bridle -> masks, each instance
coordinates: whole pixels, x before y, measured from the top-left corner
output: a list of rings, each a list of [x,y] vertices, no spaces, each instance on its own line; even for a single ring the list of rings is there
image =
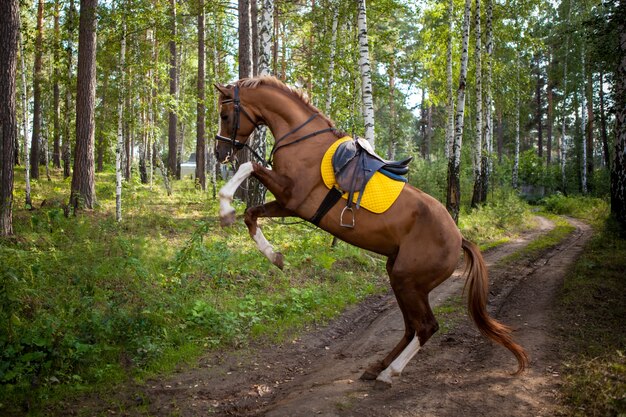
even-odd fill
[[[238,131],[240,127],[240,116],[242,112],[254,126],[256,130],[260,126],[244,108],[240,101],[239,94],[239,86],[235,84],[233,98],[221,101],[221,104],[227,104],[232,102],[234,106],[234,116],[231,131],[231,137],[229,138],[217,134],[215,138],[217,141],[229,143],[233,151],[232,154],[244,148],[249,149],[252,154],[265,166],[272,166],[273,157],[278,150],[284,147],[295,144],[312,137],[326,132],[335,131],[335,127],[330,127],[313,132],[299,138],[291,142],[283,143],[286,138],[300,130],[315,119],[319,114],[318,112],[314,113],[303,123],[276,140],[272,149],[268,161],[262,157],[250,146],[246,143],[241,142],[236,139]]]
[[[248,148],[253,155],[267,166],[265,159],[260,156],[255,150],[246,143],[243,143],[236,140],[237,134],[240,127],[240,114],[243,113],[254,126],[256,130],[259,126],[259,125],[242,106],[239,97],[239,85],[234,85],[234,94],[232,99],[227,99],[222,101],[221,104],[227,104],[232,102],[234,106],[234,116],[231,128],[231,137],[229,138],[216,134],[215,139],[218,141],[229,143],[232,149],[232,154],[244,148]]]

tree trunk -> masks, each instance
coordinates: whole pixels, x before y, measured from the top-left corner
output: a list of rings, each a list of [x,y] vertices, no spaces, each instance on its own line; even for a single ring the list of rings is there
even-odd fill
[[[94,177],[94,116],[96,77],[96,50],[97,0],[81,0],[80,7],[79,30],[78,64],[76,108],[76,141],[74,161],[74,172],[72,178],[70,202],[70,206],[75,209],[84,208],[93,209],[96,201]]]
[[[374,116],[373,93],[371,77],[371,67],[369,55],[369,51],[367,30],[366,7],[366,0],[358,0],[358,17],[357,21],[358,27],[359,53],[359,65],[361,76],[362,109],[363,113],[365,132],[364,137],[371,145],[375,150],[375,125]]]
[[[594,166],[594,117],[593,94],[593,74],[591,70],[591,64],[588,64],[587,73],[587,82],[586,86],[587,102],[587,121],[586,138],[587,160],[587,175],[589,179],[593,178]],[[593,182],[588,182],[588,191],[593,193]]]
[[[259,40],[258,13],[258,9],[257,0],[250,0],[250,29],[251,33],[252,71],[253,76],[259,75],[259,55],[260,51]]]
[[[104,156],[106,149],[106,144],[104,134],[101,129],[99,129],[97,142],[96,143],[96,172],[103,172],[104,168]],[[101,95],[101,99],[99,107],[100,109],[100,115],[99,120],[106,120],[107,100],[106,102],[107,97],[106,97],[108,89],[108,82],[109,78],[108,75],[105,75]]]
[[[388,159],[393,160],[395,159],[397,141],[396,140],[396,117],[395,94],[395,50],[390,57],[389,70],[388,69],[389,81],[389,95],[390,115],[389,138],[388,150],[387,155]],[[424,119],[424,96],[425,88],[422,91],[422,119]],[[423,142],[425,145],[427,139],[424,130]],[[426,146],[424,146],[426,152],[424,157],[428,158],[428,151]]]
[[[561,180],[561,191],[565,194],[567,194],[567,189],[566,170],[565,172],[567,154],[566,150],[567,146],[566,133],[566,113],[567,85],[567,65],[569,46],[569,35],[566,35],[565,46],[565,58],[563,64],[563,105],[562,103],[563,113],[560,147],[560,158]],[[569,26],[571,11],[571,0],[570,0],[567,20],[566,25]]]
[[[32,207],[31,195],[30,172],[29,166],[30,166],[29,142],[30,138],[29,131],[28,106],[28,90],[26,78],[26,69],[23,44],[21,33],[19,35],[19,45],[21,61],[22,93],[22,117],[24,145],[24,158],[25,160],[24,164],[25,184],[25,204],[28,209]]]
[[[623,21],[618,24],[618,66],[615,76],[615,105],[616,121],[615,156],[611,173],[611,185],[610,189],[611,199],[611,212],[620,225],[622,233],[626,234],[626,23]]]
[[[170,106],[169,114],[168,145],[168,161],[167,165],[168,173],[171,177],[175,177],[177,172],[177,130],[178,120],[176,106],[174,103],[177,103],[178,83],[177,60],[177,31],[176,0],[170,0],[171,10],[171,38],[169,42],[170,61],[169,74],[169,92],[171,101]]]
[[[586,137],[587,133],[587,126],[588,122],[587,117],[587,106],[584,81],[581,87],[581,116],[582,121],[581,126],[582,135],[581,148],[582,152],[581,171],[581,190],[583,194],[587,194],[588,190],[588,173],[587,169],[588,167],[587,162],[588,156],[587,141]],[[585,69],[585,54],[583,46],[582,59],[582,76],[583,80],[586,80]]]
[[[475,129],[476,135],[473,155],[474,181],[474,188],[471,203],[471,207],[477,207],[481,202],[483,181],[481,165],[482,161],[483,139],[483,131],[482,127],[483,122],[482,103],[482,61],[481,57],[482,53],[481,38],[481,13],[480,6],[481,0],[475,0],[475,52],[474,56],[475,60],[475,90],[476,94],[475,107],[475,118],[476,124]]]
[[[68,29],[68,35],[66,57],[67,55],[67,83],[66,87],[64,133],[62,149],[63,168],[64,178],[68,178],[71,174],[71,125],[72,107],[71,103],[72,99],[72,58],[73,54],[72,49],[73,40],[75,8],[74,7],[74,0],[70,0],[67,13]]]
[[[17,135],[16,100],[16,80],[19,22],[19,0],[3,0],[0,4],[0,60],[4,69],[0,73],[0,140],[2,164],[0,168],[0,236],[8,236],[13,234],[12,213],[14,178],[14,147]]]
[[[446,68],[447,90],[448,91],[446,108],[447,120],[445,132],[445,147],[444,151],[446,159],[450,160],[454,135],[454,110],[453,75],[452,54],[453,44],[454,4],[454,0],[449,0],[448,7],[448,35],[447,39]]]
[[[491,85],[492,84],[493,62],[493,5],[491,0],[487,0],[486,26],[487,76],[485,83],[486,98],[485,102],[486,106],[485,110],[484,131],[483,150],[481,164],[481,177],[482,183],[481,188],[480,203],[486,202],[487,198],[490,177],[492,169],[493,135],[493,117],[492,113],[493,101]]]
[[[546,151],[546,166],[551,165],[552,155],[553,131],[554,115],[554,101],[553,96],[554,82],[550,76],[550,71],[548,71],[547,98],[548,103],[547,116],[547,128]],[[552,54],[550,54],[550,62],[549,66],[553,65],[552,64]]]
[[[205,23],[204,0],[199,0],[199,9],[197,19],[198,41],[198,65],[197,88],[198,101],[197,102],[197,120],[196,155],[196,179],[202,190],[206,191],[206,157],[205,120],[205,50]]]
[[[605,109],[604,102],[604,91],[603,87],[604,79],[604,74],[602,68],[600,71],[600,88],[599,92],[600,104],[600,116],[601,134],[603,150],[603,158],[605,166],[609,170],[611,169],[610,158],[607,129]]]
[[[332,27],[330,50],[329,59],[329,65],[327,85],[327,91],[325,107],[325,112],[327,116],[331,117],[331,108],[333,97],[333,87],[334,79],[335,63],[337,48],[337,31],[339,16],[339,9],[338,5],[334,5]]]
[[[541,71],[540,57],[537,55],[536,62],[536,108],[537,143],[537,154],[539,158],[543,158],[543,121],[542,104],[542,100],[541,93],[543,85],[543,81]]]
[[[516,46],[517,51],[516,52],[517,56],[516,63],[516,74],[517,78],[515,96],[516,94],[515,132],[515,137],[514,160],[512,172],[512,186],[516,191],[519,187],[519,169],[520,147],[520,117],[521,101],[520,97],[521,93],[520,91],[521,87],[520,82],[520,56],[519,41]]]
[[[40,150],[41,142],[42,110],[41,99],[42,66],[43,44],[43,9],[44,7],[43,0],[38,0],[37,23],[35,46],[34,71],[33,74],[33,127],[31,145],[31,155],[30,159],[31,165],[30,169],[32,179],[39,179]]]
[[[460,173],[461,151],[464,122],[465,96],[469,42],[470,22],[471,0],[465,0],[465,4],[462,33],[462,50],[460,67],[459,84],[457,91],[457,98],[455,128],[455,133],[448,165],[447,192],[446,207],[457,224],[458,222],[460,207],[461,192],[460,187]]]
[[[124,104],[124,99],[126,94],[125,87],[125,73],[126,37],[126,20],[123,16],[118,73],[119,73],[120,87],[117,109],[118,113],[117,130],[117,138],[115,150],[116,162],[116,219],[119,223],[122,219],[122,152],[124,143],[123,134]],[[123,7],[126,5],[123,3]]]
[[[59,0],[55,0],[54,7],[54,44],[53,48],[54,66],[53,102],[53,130],[54,128],[53,144],[52,163],[54,168],[61,168],[61,159],[60,138],[61,134],[60,129],[60,90],[59,83],[60,75],[58,63],[60,59],[59,55],[60,43],[60,31],[59,24],[60,4]]]

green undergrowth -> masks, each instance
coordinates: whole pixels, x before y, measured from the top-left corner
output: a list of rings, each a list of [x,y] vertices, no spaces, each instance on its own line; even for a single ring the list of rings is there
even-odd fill
[[[559,196],[554,210],[560,213],[580,218],[593,225],[595,234],[574,266],[567,274],[558,302],[557,322],[561,323],[560,332],[565,359],[563,364],[564,376],[563,395],[565,407],[564,414],[576,416],[626,416],[626,305],[624,297],[626,293],[626,239],[620,238],[616,227],[608,217],[608,206],[603,200]]]
[[[68,199],[69,182],[54,171],[52,181],[32,181],[33,210],[22,206],[24,195],[19,171],[17,177],[14,216],[15,237],[0,243],[0,415],[46,415],[58,411],[58,403],[95,390],[103,395],[128,379],[141,380],[195,363],[209,349],[235,349],[256,340],[283,340],[313,322],[324,322],[339,314],[346,306],[389,289],[383,258],[342,243],[331,249],[331,236],[306,223],[264,219],[259,221],[269,241],[285,256],[285,269],[281,272],[260,254],[240,218],[231,228],[219,228],[217,201],[209,193],[199,191],[190,180],[173,182],[174,192],[168,197],[157,179],[152,188],[135,180],[123,184],[123,222],[115,222],[114,174],[110,171],[96,175],[98,207],[67,218],[63,208]],[[486,246],[506,239],[508,234],[528,226],[529,210],[520,200],[507,194],[504,200],[489,204],[473,212],[462,214],[463,233]],[[240,215],[244,208],[239,204],[235,207]],[[505,208],[514,208],[508,216]]]

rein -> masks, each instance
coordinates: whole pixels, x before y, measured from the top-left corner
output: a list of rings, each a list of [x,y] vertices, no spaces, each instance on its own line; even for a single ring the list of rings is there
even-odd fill
[[[240,127],[240,114],[243,113],[254,126],[256,128],[260,127],[243,107],[240,101],[239,94],[239,85],[234,85],[234,94],[232,99],[223,100],[221,104],[234,103],[235,116],[233,121],[231,137],[229,138],[217,134],[214,138],[218,141],[229,143],[234,150],[238,151],[244,148],[249,149],[252,154],[265,166],[272,166],[273,157],[278,150],[305,140],[323,133],[337,130],[333,126],[307,134],[289,143],[280,144],[290,136],[299,131],[316,118],[319,114],[318,112],[314,113],[303,123],[285,134],[275,142],[270,153],[268,160],[266,160],[262,157],[249,145],[236,140],[237,134]]]

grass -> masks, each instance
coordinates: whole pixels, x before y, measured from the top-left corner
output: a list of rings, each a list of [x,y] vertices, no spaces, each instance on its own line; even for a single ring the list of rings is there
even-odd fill
[[[626,268],[626,240],[620,238],[616,227],[608,217],[608,205],[594,199],[582,198],[567,198],[560,196],[556,211],[581,218],[592,224],[596,233],[565,279],[564,287],[559,298],[557,321],[562,323],[560,334],[565,357],[564,366],[564,383],[562,389],[564,408],[563,414],[575,416],[626,416],[626,304],[623,297],[626,292],[625,272]]]
[[[235,349],[255,339],[283,340],[311,323],[328,321],[348,305],[389,289],[383,259],[342,243],[331,249],[329,235],[305,223],[289,224],[263,219],[260,223],[269,241],[287,257],[284,272],[271,265],[257,250],[241,220],[228,230],[219,228],[217,202],[207,193],[199,192],[191,181],[174,181],[174,195],[166,196],[158,180],[152,189],[133,180],[123,185],[123,222],[115,222],[114,175],[111,171],[97,174],[97,209],[66,218],[62,207],[68,199],[69,182],[53,171],[53,181],[32,181],[33,211],[21,205],[24,199],[21,171],[17,175],[14,215],[15,237],[0,242],[0,415],[44,415],[67,400],[87,392],[111,390],[128,379],[142,380],[193,363],[208,349]],[[524,228],[530,211],[516,198],[505,196],[493,204],[462,216],[464,232],[483,245],[505,241],[508,235]],[[513,214],[505,215],[507,207],[513,207]],[[241,214],[244,208],[239,204],[236,211]]]

